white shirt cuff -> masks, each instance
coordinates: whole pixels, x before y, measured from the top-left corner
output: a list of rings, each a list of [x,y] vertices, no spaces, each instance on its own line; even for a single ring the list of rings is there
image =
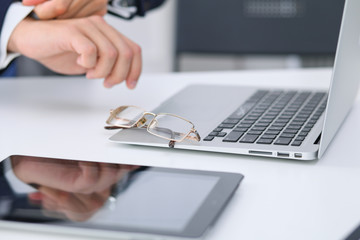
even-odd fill
[[[28,6],[23,6],[21,2],[15,2],[17,3],[12,3],[8,10],[4,20],[3,26],[1,31],[0,48],[0,69],[6,68],[9,63],[16,57],[20,55],[19,53],[10,53],[7,51],[7,47],[9,39],[13,31],[18,24],[19,23],[32,11],[34,7]]]
[[[15,174],[12,169],[13,169],[11,162],[11,157],[10,157],[6,159],[5,159],[3,163],[1,163],[5,165],[5,177],[11,189],[17,194],[25,194],[33,192],[36,192],[36,189],[35,189],[29,185],[20,180]]]

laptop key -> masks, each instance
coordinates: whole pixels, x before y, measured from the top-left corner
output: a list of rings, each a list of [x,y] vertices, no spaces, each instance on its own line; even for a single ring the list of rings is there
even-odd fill
[[[227,118],[229,119],[226,119],[221,123],[226,124],[235,124],[239,123],[240,119],[233,119]]]
[[[241,119],[242,118],[255,106],[256,102],[245,102],[244,104],[239,107],[236,111],[229,116],[229,118],[237,118]]]
[[[253,135],[247,134],[239,141],[242,143],[254,143],[259,136],[260,135]]]
[[[259,119],[257,118],[259,117],[249,117],[251,116],[247,117],[243,120],[245,121],[254,122]]]
[[[281,132],[279,131],[271,131],[269,130],[265,132],[265,134],[272,135],[277,135]]]
[[[282,127],[271,127],[267,130],[274,131],[280,131],[284,128]]]
[[[248,120],[244,119],[241,123],[242,124],[247,124],[251,125],[257,121],[255,120]]]
[[[286,123],[282,123],[276,122],[272,124],[272,126],[277,127],[285,127],[286,125]]]
[[[232,131],[245,132],[250,128],[246,128],[240,127],[241,128],[237,127]]]
[[[299,125],[290,125],[286,128],[288,129],[299,130],[301,129],[301,126]]]
[[[289,121],[289,119],[279,119],[275,121],[278,123],[288,123]]]
[[[274,120],[266,119],[261,119],[260,118],[259,123],[267,123],[268,124],[272,122]]]
[[[217,136],[218,137],[224,137],[228,134],[225,132],[219,132]]]
[[[263,138],[266,139],[264,138],[269,139],[274,139],[278,136],[277,135],[265,134],[261,137]]]
[[[273,143],[276,145],[289,145],[292,140],[292,138],[288,138],[280,137]]]
[[[253,125],[251,124],[247,124],[239,123],[241,124],[236,127],[239,128],[249,128]]]
[[[252,111],[248,116],[249,118],[253,118],[258,119],[262,114],[263,113],[259,113]]]
[[[261,135],[262,133],[262,131],[254,131],[250,130],[248,133],[248,134],[253,135]]]
[[[306,138],[303,136],[300,136],[296,137],[295,141],[302,141]]]
[[[271,124],[268,123],[256,123],[255,127],[267,127]]]
[[[283,133],[279,136],[282,138],[294,138],[295,136],[295,134],[289,133]]]
[[[311,128],[307,128],[305,127],[301,130],[305,132],[310,132],[311,130]]]
[[[265,127],[254,127],[250,129],[252,130],[250,131],[263,131],[267,128]]]
[[[290,145],[295,146],[300,146],[302,143],[302,141],[295,141]]]
[[[236,125],[234,124],[221,124],[217,127],[220,128],[231,129]]]
[[[244,132],[241,132],[233,131],[229,133],[222,141],[225,142],[236,142],[243,136]]]
[[[294,134],[296,134],[298,131],[299,130],[291,129],[285,129],[283,133]]]
[[[261,138],[255,143],[260,144],[271,144],[273,141],[273,139],[267,138]]]
[[[297,135],[300,136],[306,137],[308,134],[308,132],[302,131]]]
[[[204,138],[203,141],[211,141],[215,138],[212,136],[208,136]]]
[[[290,124],[290,125],[299,126],[303,126],[305,122],[306,121],[297,121],[293,120]]]

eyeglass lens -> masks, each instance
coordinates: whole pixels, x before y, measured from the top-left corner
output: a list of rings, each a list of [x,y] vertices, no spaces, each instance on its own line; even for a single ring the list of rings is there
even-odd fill
[[[148,128],[149,132],[158,136],[159,136],[177,141],[182,141],[191,130],[193,126],[192,125],[192,124],[176,116],[172,115],[163,114],[159,114],[152,120]]]
[[[114,125],[115,126],[130,127],[134,125],[143,115],[144,112],[143,109],[131,106],[127,106],[115,110],[114,113],[115,116],[110,120],[110,124]]]

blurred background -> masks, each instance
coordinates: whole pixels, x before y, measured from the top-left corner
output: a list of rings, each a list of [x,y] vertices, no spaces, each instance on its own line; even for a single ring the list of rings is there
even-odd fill
[[[333,64],[344,4],[344,0],[201,0],[168,0],[159,8],[151,11],[143,18],[138,18],[128,21],[108,15],[106,19],[109,23],[141,46],[143,51],[143,73],[197,71],[211,71],[257,69],[324,67],[331,67]],[[25,57],[21,57],[19,61],[18,76],[48,75],[53,73]]]

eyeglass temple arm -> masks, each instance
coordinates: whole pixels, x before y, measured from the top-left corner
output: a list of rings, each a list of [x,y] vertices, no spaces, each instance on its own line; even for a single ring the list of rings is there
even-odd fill
[[[192,129],[190,134],[187,136],[186,138],[190,140],[199,141],[201,140],[201,138],[198,132],[196,131],[198,130]],[[196,134],[194,135],[196,136],[192,136],[190,135],[192,133]]]
[[[196,141],[200,141],[201,139],[201,138],[198,132],[194,129],[193,128],[190,134],[193,133],[196,135],[194,136],[189,136],[191,135],[186,136],[187,139]],[[174,148],[176,141],[172,140],[169,143],[169,147],[172,148]]]

